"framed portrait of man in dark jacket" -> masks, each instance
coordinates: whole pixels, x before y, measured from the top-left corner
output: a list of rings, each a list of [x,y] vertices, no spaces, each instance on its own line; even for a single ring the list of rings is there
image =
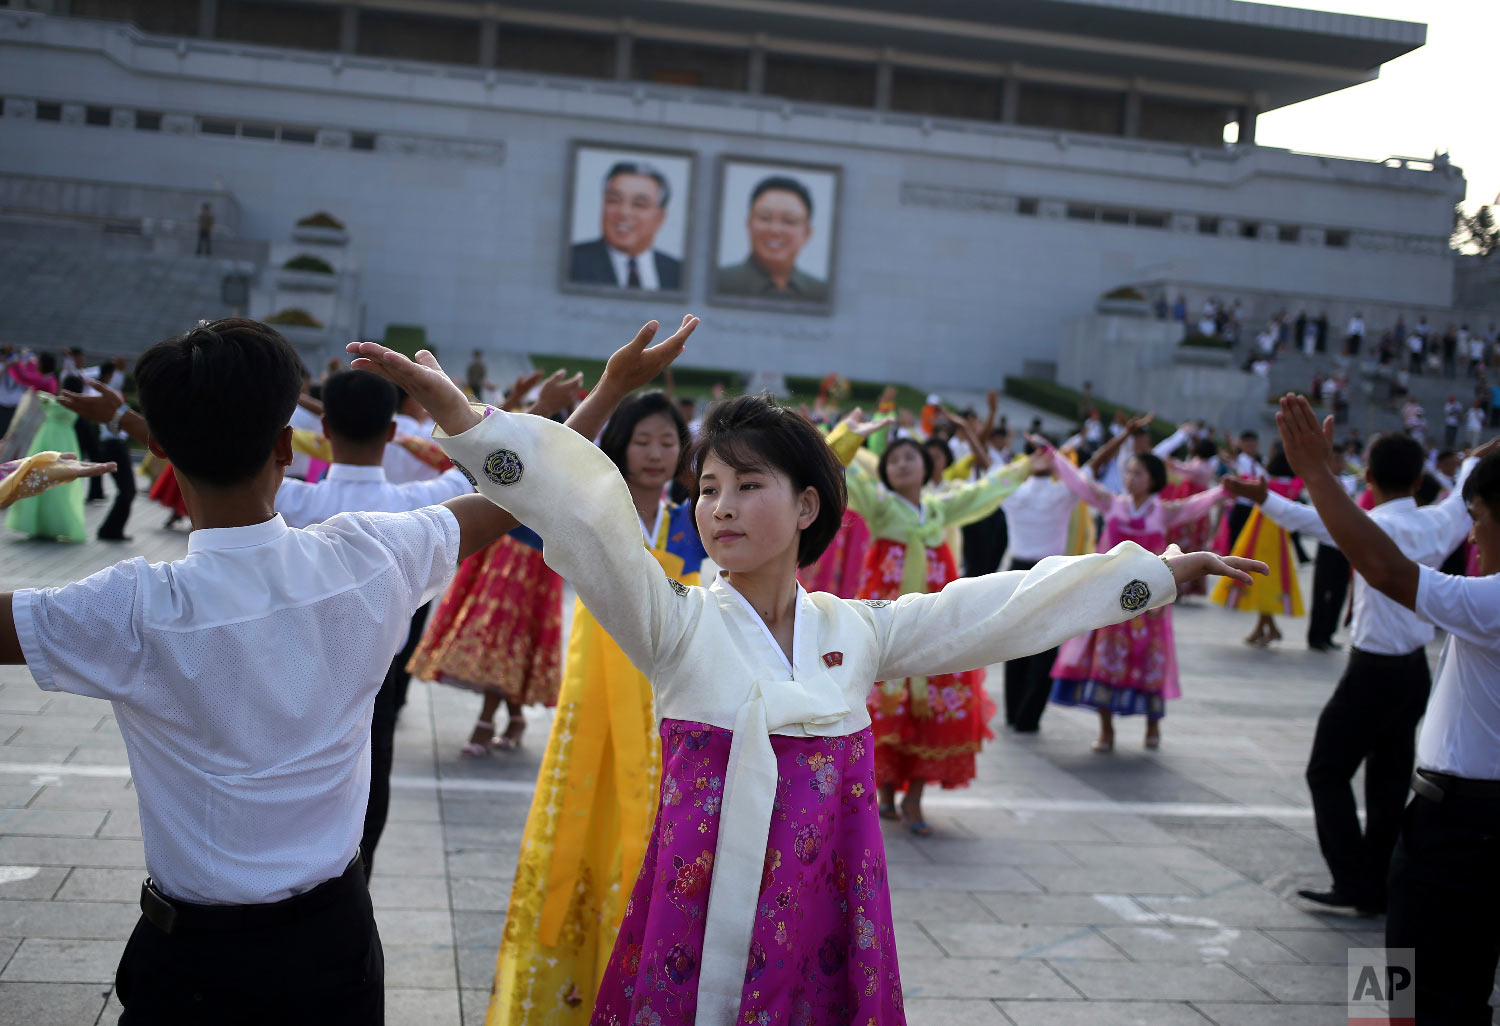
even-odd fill
[[[622,147],[601,143],[575,142],[571,148],[561,277],[564,290],[632,297],[680,297],[686,293],[685,260],[688,244],[694,159],[691,153]]]
[[[716,303],[788,312],[829,313],[832,308],[840,172],[838,168],[725,157],[719,163],[719,194],[710,299]]]

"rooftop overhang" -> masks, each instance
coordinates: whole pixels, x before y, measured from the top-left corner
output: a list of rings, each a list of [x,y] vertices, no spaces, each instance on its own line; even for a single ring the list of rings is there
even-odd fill
[[[486,3],[469,0],[362,0],[362,6],[477,12],[489,11],[502,20],[571,17],[596,25],[637,23],[645,33],[656,29],[765,42],[770,49],[810,44],[852,57],[882,55],[919,64],[935,59],[999,68],[1018,75],[1079,74],[1198,87],[1207,92],[1253,96],[1266,111],[1376,78],[1380,65],[1422,46],[1427,32],[1423,24],[1225,0],[924,0],[920,7],[909,0],[547,0],[546,4]]]

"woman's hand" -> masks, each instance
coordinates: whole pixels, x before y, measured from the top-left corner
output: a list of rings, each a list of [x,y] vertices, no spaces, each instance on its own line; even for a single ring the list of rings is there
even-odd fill
[[[868,439],[887,429],[895,422],[895,418],[891,416],[878,417],[872,420],[868,419],[861,407],[856,407],[843,419],[842,424],[850,431],[862,438]]]
[[[10,468],[0,479],[0,510],[21,499],[36,496],[50,488],[83,478],[96,477],[116,471],[115,462],[100,463],[80,462],[74,453],[41,452],[4,467]]]
[[[1179,587],[1183,584],[1209,576],[1224,576],[1245,585],[1253,584],[1252,574],[1268,575],[1269,567],[1263,562],[1242,557],[1222,557],[1213,552],[1205,551],[1184,553],[1173,543],[1162,555]]]
[[[542,382],[537,400],[527,412],[538,416],[549,417],[576,404],[582,381],[582,372],[567,378],[565,369],[559,369]]]
[[[599,384],[623,396],[648,384],[662,374],[683,351],[687,340],[700,323],[700,317],[685,315],[678,330],[668,338],[655,346],[650,345],[659,327],[659,322],[653,320],[646,323],[634,339],[611,355]]]
[[[353,369],[368,370],[385,378],[404,390],[429,412],[436,424],[449,436],[460,434],[482,421],[481,415],[471,407],[466,395],[443,370],[434,355],[428,350],[419,350],[415,361],[377,342],[350,342],[345,349],[356,357],[352,364]]]

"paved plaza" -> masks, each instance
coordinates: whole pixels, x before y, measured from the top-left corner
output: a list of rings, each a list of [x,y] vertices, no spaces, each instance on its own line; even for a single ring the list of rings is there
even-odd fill
[[[1287,640],[1266,652],[1242,644],[1251,620],[1200,602],[1176,612],[1185,697],[1171,706],[1160,752],[1142,750],[1139,723],[1123,722],[1113,755],[1090,753],[1095,721],[1081,710],[1050,708],[1037,738],[1002,735],[984,751],[974,787],[931,797],[929,815],[938,836],[918,840],[885,823],[902,972],[912,1026],[1091,1024],[1323,1026],[1345,1022],[1346,949],[1382,945],[1381,921],[1311,912],[1292,896],[1298,887],[1326,884],[1302,775],[1317,713],[1334,686],[1343,658],[1310,652],[1299,641],[1306,621],[1282,621]],[[121,739],[108,705],[38,690],[24,668],[0,670],[0,1025],[37,1026],[116,1022],[113,971],[135,919],[143,862],[138,815]],[[534,710],[522,753],[461,762],[457,754],[475,719],[477,696],[415,682],[398,731],[392,811],[372,888],[386,953],[388,1021],[395,1026],[482,1023],[518,848],[549,719]],[[185,553],[186,534],[159,530],[159,507],[137,501],[128,546],[69,546],[0,539],[0,590],[73,580],[130,554],[162,561]],[[998,700],[998,667],[989,679]]]

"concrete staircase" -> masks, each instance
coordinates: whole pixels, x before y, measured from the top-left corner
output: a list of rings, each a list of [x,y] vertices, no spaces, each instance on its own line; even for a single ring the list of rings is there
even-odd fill
[[[257,273],[258,260],[166,255],[153,252],[151,240],[140,236],[58,226],[39,233],[35,224],[0,222],[0,342],[53,351],[66,346],[82,346],[88,356],[136,355],[155,342],[188,329],[199,319],[228,316],[236,312],[222,301],[221,292],[226,275]],[[241,257],[251,257],[255,247],[236,247]]]
[[[1378,368],[1369,353],[1362,353],[1359,360],[1346,362],[1350,405],[1347,427],[1358,429],[1366,439],[1376,432],[1402,429],[1399,411],[1388,402],[1388,380],[1399,367]],[[1465,375],[1461,368],[1452,379],[1431,372],[1410,376],[1409,393],[1423,405],[1427,424],[1426,439],[1440,445],[1443,438],[1443,407],[1451,394],[1467,406],[1474,401],[1476,380]],[[1271,395],[1278,396],[1290,391],[1307,395],[1315,373],[1321,371],[1325,377],[1339,370],[1339,357],[1325,353],[1309,357],[1298,351],[1285,351],[1275,361],[1270,377]],[[1405,360],[1404,349],[1399,359]],[[1461,429],[1459,441],[1464,437]]]

